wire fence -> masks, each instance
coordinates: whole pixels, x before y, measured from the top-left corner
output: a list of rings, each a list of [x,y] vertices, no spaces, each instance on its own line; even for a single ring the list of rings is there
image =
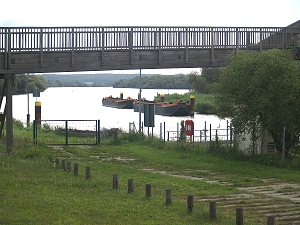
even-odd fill
[[[96,145],[100,144],[100,120],[34,120],[33,123],[33,139],[35,144],[37,145],[41,143],[49,145]]]

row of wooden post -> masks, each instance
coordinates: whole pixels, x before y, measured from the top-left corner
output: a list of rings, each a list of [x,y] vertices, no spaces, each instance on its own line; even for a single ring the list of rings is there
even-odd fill
[[[239,207],[237,208],[236,209],[236,225],[243,225],[243,208]],[[209,204],[209,213],[210,217],[212,220],[216,219],[216,202],[212,200]],[[188,213],[192,213],[194,206],[194,204],[193,195],[188,195],[187,198],[187,211]],[[61,167],[61,171],[71,172],[72,170],[71,166],[71,162],[67,162],[66,160],[62,160]],[[171,189],[167,189],[166,192],[166,205],[171,205],[172,203],[172,193]],[[134,183],[132,178],[131,178],[129,179],[128,180],[128,193],[130,193],[134,192]],[[152,197],[152,188],[151,184],[146,184],[146,198],[148,198]],[[118,179],[118,175],[114,173],[113,178],[113,189],[118,189],[119,185]],[[274,216],[268,216],[267,219],[267,225],[273,225],[275,224],[275,220]],[[86,180],[90,180],[90,168],[88,165],[86,168]],[[74,163],[74,176],[78,176],[78,163]],[[57,157],[55,161],[56,163],[56,167],[59,168],[59,160]]]

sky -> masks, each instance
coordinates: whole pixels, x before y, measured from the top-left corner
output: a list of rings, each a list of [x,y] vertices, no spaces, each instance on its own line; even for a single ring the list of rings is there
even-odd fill
[[[11,0],[9,1],[1,0],[0,27],[23,26],[45,27],[72,26],[195,26],[260,27],[285,27],[300,19],[300,0],[193,0],[186,0],[182,1],[170,0],[95,0],[33,0]],[[173,70],[143,70],[142,73],[172,73]],[[195,69],[174,69],[174,73],[188,73]]]

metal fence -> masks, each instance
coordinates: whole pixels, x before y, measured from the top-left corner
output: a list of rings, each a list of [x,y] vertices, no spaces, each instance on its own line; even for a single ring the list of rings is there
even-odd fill
[[[33,139],[35,144],[37,145],[41,143],[49,145],[96,145],[100,144],[100,120],[34,120],[33,123]]]
[[[207,142],[214,141],[218,139],[220,141],[225,141],[232,142],[233,138],[233,128],[229,122],[227,121],[226,127],[224,128],[218,128],[212,129],[212,127],[210,123],[209,126],[206,126],[206,121],[203,129],[196,129],[194,130],[194,134],[191,136],[186,136],[185,133],[181,134],[181,131],[179,127],[179,123],[177,126],[177,130],[166,131],[165,130],[164,135],[163,139],[161,135],[161,139],[165,141],[177,141],[183,138],[188,139],[190,138],[190,141],[195,142]]]

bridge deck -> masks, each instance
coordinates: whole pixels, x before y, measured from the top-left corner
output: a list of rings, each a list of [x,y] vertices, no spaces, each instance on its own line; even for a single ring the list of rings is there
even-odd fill
[[[287,49],[300,39],[300,28],[282,27],[267,28],[263,27],[253,28],[239,27],[33,27],[0,27],[0,74],[17,73],[30,73],[80,71],[93,71],[127,69],[178,68],[209,67],[221,66],[233,49],[244,49],[258,51],[275,48]]]

